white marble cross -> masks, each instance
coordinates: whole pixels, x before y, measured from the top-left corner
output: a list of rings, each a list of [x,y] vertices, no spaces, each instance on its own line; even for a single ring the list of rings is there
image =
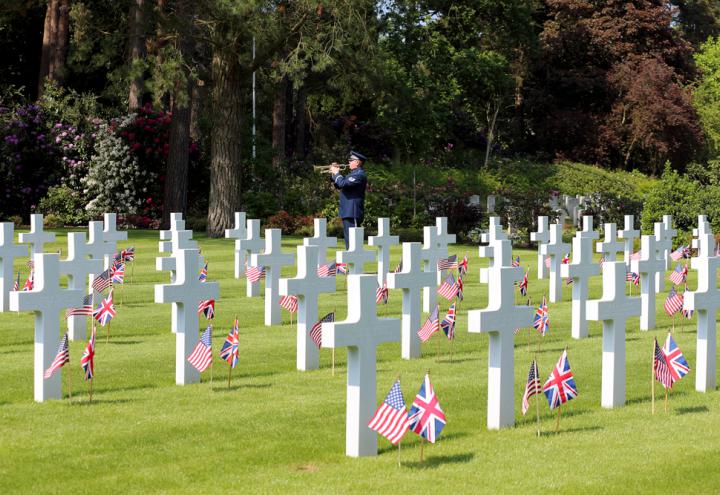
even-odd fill
[[[437,298],[436,287],[442,283],[445,274],[445,270],[437,270],[437,262],[441,259],[448,257],[448,245],[456,242],[456,235],[447,233],[447,217],[436,217],[436,227],[424,227],[424,240],[422,253],[424,261],[426,262],[425,271],[435,273],[436,279],[436,284],[432,287],[425,287],[423,290],[423,311],[432,312],[436,304]]]
[[[60,286],[59,254],[34,254],[33,258],[35,274],[35,284],[32,291],[13,291],[10,295],[10,310],[15,311],[30,311],[35,313],[34,360],[34,401],[41,402],[52,399],[61,399],[61,372],[59,371],[46,380],[43,376],[45,371],[51,364],[56,356],[60,341],[60,310],[79,306],[82,302],[84,292],[77,289],[65,289]]]
[[[393,289],[402,289],[403,293],[402,316],[402,326],[401,355],[403,359],[421,358],[421,342],[417,332],[420,328],[421,310],[421,292],[424,287],[435,287],[435,273],[424,271],[422,266],[421,243],[407,243],[402,244],[402,271],[398,273],[390,273],[387,278],[388,288]]]
[[[655,286],[656,293],[664,292],[665,288],[665,281],[664,272],[668,270],[670,266],[670,259],[669,255],[672,248],[672,237],[666,230],[666,225],[662,222],[656,222],[654,225],[654,233],[656,241],[656,247],[659,252],[659,256],[663,261],[665,271],[656,273]]]
[[[640,259],[631,261],[630,271],[640,275],[641,305],[640,330],[647,330],[655,328],[656,314],[656,275],[664,273],[664,264],[663,260],[659,258],[662,252],[658,250],[655,237],[650,235],[643,235],[641,238],[641,246]]]
[[[663,256],[666,261],[666,265],[665,268],[666,270],[670,269],[670,264],[671,260],[669,255],[672,250],[673,239],[677,236],[678,232],[677,230],[672,228],[672,215],[663,215],[663,219],[662,223],[663,227],[663,239],[669,241],[665,246]]]
[[[548,216],[538,216],[538,227],[537,231],[531,233],[531,241],[538,243],[537,268],[537,279],[543,279],[548,272],[547,268],[544,263],[544,257],[540,251],[540,246],[545,243],[549,242],[550,236],[548,220]]]
[[[42,253],[44,252],[44,244],[55,242],[55,233],[44,231],[43,216],[42,214],[30,214],[31,225],[31,229],[29,233],[19,233],[19,243],[31,244],[31,255]]]
[[[691,241],[692,248],[699,250],[702,245],[699,238],[704,235],[712,234],[711,226],[708,220],[706,215],[698,215],[698,227],[692,229],[692,236],[696,238]],[[707,254],[710,256],[714,255],[714,253]],[[701,255],[700,253],[697,254]]]
[[[225,238],[231,239],[235,239],[234,260],[234,275],[237,280],[245,273],[245,266],[247,259],[244,251],[239,248],[238,241],[247,237],[246,216],[246,212],[235,212],[234,215],[235,227],[231,229],[225,229]]]
[[[618,232],[618,237],[624,240],[624,261],[627,267],[630,267],[631,258],[634,248],[634,240],[640,236],[640,231],[635,229],[634,228],[634,215],[624,215],[624,229]]]
[[[198,314],[198,306],[201,301],[211,299],[219,299],[219,285],[214,282],[201,282],[198,278],[197,267],[199,263],[199,251],[195,249],[180,250],[175,254],[177,261],[175,282],[171,284],[155,284],[155,303],[176,303],[178,307],[177,319],[174,323],[173,333],[176,333],[176,384],[184,385],[199,382],[199,372],[187,360],[198,340],[199,319]]]
[[[247,237],[236,241],[236,248],[243,252],[242,256],[248,261],[253,254],[260,253],[265,246],[265,242],[261,236],[260,231],[260,219],[251,219],[247,221]],[[254,282],[246,281],[246,297],[255,297],[260,295],[260,281]]]
[[[251,254],[251,266],[265,266],[265,317],[264,321],[266,326],[270,326],[280,324],[282,320],[281,306],[279,304],[279,297],[278,286],[282,267],[295,264],[295,254],[289,253],[282,254],[281,240],[282,234],[281,229],[265,229],[265,247],[262,254]]]
[[[605,223],[603,228],[604,232],[604,241],[596,243],[596,252],[601,254],[606,262],[612,262],[617,260],[617,252],[624,250],[624,243],[617,240],[617,229],[615,223]]]
[[[296,344],[297,348],[296,366],[298,370],[305,371],[319,368],[319,350],[310,336],[310,331],[318,319],[318,300],[321,293],[331,293],[336,291],[335,277],[318,277],[317,272],[319,257],[319,246],[297,246],[297,274],[295,278],[279,279],[279,295],[294,295],[298,297],[297,326]]]
[[[625,404],[626,392],[626,323],[628,318],[641,315],[641,303],[639,297],[627,297],[625,289],[626,267],[625,263],[621,261],[606,261],[603,266],[603,295],[601,299],[588,301],[587,306],[587,316],[590,321],[603,321],[601,406],[605,408],[615,408]]]
[[[488,272],[484,277],[488,282],[488,305],[486,309],[468,311],[468,331],[472,333],[489,333],[487,427],[492,430],[514,425],[514,329],[531,326],[534,312],[532,307],[515,305],[514,283],[520,281],[525,276],[522,267],[511,267],[512,246],[510,240],[497,240],[494,245],[495,264],[491,267],[482,269],[481,273]]]
[[[68,288],[80,290],[83,295],[87,294],[90,275],[96,275],[103,271],[103,263],[102,259],[92,258],[86,242],[86,236],[84,232],[68,233],[67,241],[68,247],[68,255],[66,259],[59,262],[59,267],[60,273],[68,276]],[[71,316],[67,319],[68,331],[68,338],[73,341],[86,339],[86,316],[82,315]]]
[[[390,248],[395,245],[399,245],[399,236],[390,235],[390,222],[389,218],[378,218],[378,235],[368,237],[368,244],[378,249],[378,283],[381,287],[385,284],[390,264]]]
[[[27,256],[28,250],[28,246],[14,244],[14,224],[10,222],[0,222],[0,313],[9,310],[9,294],[13,286],[14,275],[13,271],[14,259]]]
[[[686,293],[684,301],[684,309],[697,311],[697,349],[696,353],[695,386],[697,391],[704,392],[716,389],[716,317],[717,311],[720,306],[720,293],[717,286],[717,272],[720,265],[720,257],[715,255],[715,243],[714,236],[710,233],[699,236],[699,256],[691,259],[691,267],[698,272],[697,290]]]
[[[563,256],[570,250],[570,244],[562,242],[562,225],[559,223],[555,223],[550,226],[550,239],[548,243],[540,246],[541,255],[550,257],[549,282],[549,302],[558,302],[562,300],[562,289],[561,268]]]
[[[117,251],[117,241],[125,241],[128,239],[128,235],[127,231],[116,231],[116,223],[117,217],[116,213],[104,213],[104,217],[103,240],[110,246],[112,246],[112,252],[104,257],[104,268],[108,269],[113,261],[112,257]]]
[[[586,303],[588,299],[589,285],[589,278],[600,274],[600,266],[593,259],[593,242],[599,238],[599,234],[593,231],[593,216],[583,216],[583,230],[577,232],[572,242],[572,263],[561,265],[561,275],[565,278],[571,277],[573,281],[572,292],[572,317],[571,334],[574,339],[581,339],[588,337],[588,324],[586,316]]]
[[[170,230],[160,230],[160,236],[159,250],[161,253],[172,252],[172,245],[171,240],[173,231],[185,230],[185,222],[182,217],[182,213],[176,212],[170,214]]]
[[[359,274],[364,273],[364,267],[365,263],[369,263],[375,261],[377,251],[364,249],[364,227],[351,227],[349,230],[349,247],[347,251],[336,251],[336,263],[347,263],[348,273]]]
[[[322,324],[322,346],[334,349],[348,347],[347,368],[346,437],[346,455],[353,457],[372,456],[377,455],[377,434],[367,426],[374,413],[376,400],[377,346],[384,343],[400,341],[400,320],[395,318],[377,318],[375,295],[378,279],[372,274],[350,274],[348,278],[348,315],[345,321]]]
[[[90,254],[90,257],[103,260],[111,257],[115,252],[115,247],[111,244],[105,241],[103,233],[103,221],[90,221],[88,225],[88,238],[87,249]]]
[[[493,246],[496,241],[507,240],[507,236],[503,230],[499,217],[489,217],[489,229],[487,233],[481,233],[481,242],[488,244],[487,246],[479,246],[479,253],[480,257],[490,258],[489,266],[493,266],[494,262],[494,250]]]
[[[337,237],[327,237],[327,218],[314,218],[314,236],[311,238],[303,238],[303,245],[308,246],[317,246],[319,249],[319,256],[318,260],[320,265],[327,264],[328,253],[327,252],[329,248],[337,249]]]

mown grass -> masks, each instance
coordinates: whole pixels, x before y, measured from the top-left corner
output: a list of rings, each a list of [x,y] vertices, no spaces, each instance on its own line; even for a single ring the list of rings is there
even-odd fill
[[[401,361],[399,344],[382,345],[378,353],[378,402],[400,372],[406,401],[412,401],[427,368],[449,422],[436,445],[425,445],[425,463],[419,463],[419,438],[408,434],[400,453],[382,438],[378,457],[355,459],[344,456],[345,400],[345,351],[336,352],[336,376],[330,373],[330,350],[321,351],[321,370],[303,373],[295,370],[295,332],[286,315],[283,326],[264,327],[262,299],[245,297],[245,282],[233,279],[232,242],[196,236],[209,263],[210,279],[221,283],[214,334],[213,384],[207,371],[201,384],[182,387],[174,385],[175,336],[170,332],[170,306],[153,303],[153,284],[167,282],[167,274],[154,271],[158,232],[132,231],[129,242],[138,248],[132,283],[126,285],[109,344],[98,338],[93,402],[89,404],[79,365],[84,342],[71,343],[71,364],[62,371],[65,395],[72,379],[73,398],[36,405],[32,399],[33,318],[30,314],[0,313],[0,493],[370,493],[408,491],[422,487],[446,493],[716,493],[720,491],[720,395],[694,392],[694,371],[671,391],[669,411],[650,415],[650,385],[652,338],[663,339],[672,322],[662,312],[663,295],[658,295],[658,330],[640,333],[636,319],[629,321],[627,340],[627,406],[613,410],[600,408],[601,325],[591,322],[589,338],[578,342],[570,338],[570,289],[565,289],[564,302],[551,305],[551,329],[537,355],[543,381],[566,345],[580,396],[563,408],[559,433],[555,434],[555,415],[541,402],[542,437],[536,437],[535,416],[520,414],[520,401],[530,361],[536,355],[537,335],[526,329],[516,339],[516,426],[499,432],[486,430],[487,336],[467,333],[466,310],[485,307],[488,288],[477,281],[480,264],[474,247],[454,246],[451,252],[472,254],[464,301],[459,313],[453,359],[449,360],[450,343],[438,335],[425,346],[422,360]],[[241,315],[240,362],[227,389],[227,365],[216,356],[235,314]],[[676,328],[675,337],[693,368],[695,361],[695,319]],[[339,320],[346,315],[345,279],[338,277],[338,294],[322,296],[320,314],[336,307]],[[531,278],[529,292],[534,301],[541,299],[548,283]],[[392,291],[387,314],[400,315],[401,295]],[[535,252],[520,251],[523,265],[535,267]],[[601,296],[600,278],[591,286],[591,298]],[[65,249],[64,232],[50,249]],[[293,249],[300,239],[286,239],[285,249]],[[394,267],[402,251],[392,251]],[[294,277],[294,268],[283,274]]]

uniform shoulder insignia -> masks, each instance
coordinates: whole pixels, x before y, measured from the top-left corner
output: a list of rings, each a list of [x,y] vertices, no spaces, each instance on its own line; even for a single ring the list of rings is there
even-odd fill
[[[351,178],[348,178],[349,183],[350,182],[354,182],[356,179],[353,177],[349,177]]]

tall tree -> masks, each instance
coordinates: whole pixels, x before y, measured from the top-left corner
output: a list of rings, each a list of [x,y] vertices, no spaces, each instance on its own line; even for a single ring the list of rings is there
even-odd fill
[[[66,61],[69,36],[69,22],[70,0],[48,0],[44,26],[40,71],[38,81],[38,97],[42,96],[46,79],[61,82],[64,76],[63,71]]]
[[[146,29],[146,5],[145,0],[130,0],[130,4],[128,16],[128,62],[130,69],[130,85],[128,97],[128,107],[129,111],[137,110],[142,104],[142,96],[144,89],[144,80],[143,73],[145,68],[144,61],[146,53],[145,47]]]

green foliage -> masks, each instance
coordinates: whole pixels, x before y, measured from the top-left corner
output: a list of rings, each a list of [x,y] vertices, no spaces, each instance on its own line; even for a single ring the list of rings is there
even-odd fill
[[[703,75],[694,92],[694,106],[700,117],[704,132],[714,156],[720,155],[720,37],[716,38],[711,37],[700,46],[700,51],[695,54],[695,62]]]
[[[75,226],[84,224],[89,218],[85,210],[86,199],[80,192],[71,189],[64,185],[51,187],[48,191],[47,195],[40,200],[37,211],[46,215],[53,215],[57,220],[58,226]]]

